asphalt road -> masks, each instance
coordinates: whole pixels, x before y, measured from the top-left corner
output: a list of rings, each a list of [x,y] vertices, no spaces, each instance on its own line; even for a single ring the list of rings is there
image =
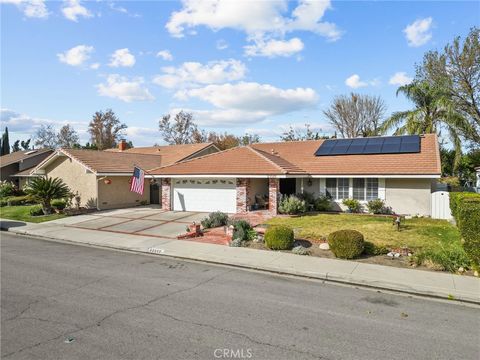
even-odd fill
[[[479,359],[480,309],[470,306],[382,293],[375,291],[182,261],[155,256],[140,255],[50,242],[17,236],[1,232],[1,359],[259,359]]]

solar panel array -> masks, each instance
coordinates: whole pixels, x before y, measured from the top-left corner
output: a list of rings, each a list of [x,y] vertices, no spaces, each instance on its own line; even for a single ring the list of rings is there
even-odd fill
[[[329,139],[324,141],[314,155],[318,156],[372,154],[384,154],[407,153],[416,153],[420,152],[420,135],[407,135],[405,136],[375,137],[369,138],[341,139]]]

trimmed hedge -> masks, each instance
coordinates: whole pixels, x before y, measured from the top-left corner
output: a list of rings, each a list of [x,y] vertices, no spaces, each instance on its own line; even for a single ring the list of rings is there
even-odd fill
[[[358,257],[363,253],[364,249],[364,239],[363,235],[359,232],[355,230],[339,230],[332,233],[328,235],[328,242],[330,249],[336,257],[346,259],[352,259]]]
[[[266,228],[264,237],[265,245],[269,248],[273,250],[287,250],[292,248],[294,243],[294,234],[293,229],[287,226],[281,225],[277,225]]]
[[[36,202],[28,195],[22,195],[20,196],[11,196],[6,198],[2,198],[0,201],[0,206],[15,206],[24,205],[35,204]]]
[[[450,206],[452,214],[455,219],[461,235],[463,239],[463,246],[466,253],[476,268],[480,268],[480,194],[474,193],[450,193]]]

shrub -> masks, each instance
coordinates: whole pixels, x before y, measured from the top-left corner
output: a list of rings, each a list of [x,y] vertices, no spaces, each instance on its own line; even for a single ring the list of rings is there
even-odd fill
[[[53,199],[51,203],[52,207],[59,210],[64,210],[67,205],[67,201],[63,199]]]
[[[27,194],[31,196],[35,200],[39,202],[42,206],[43,211],[45,215],[51,214],[52,210],[51,201],[55,199],[68,197],[70,193],[70,190],[66,184],[59,178],[49,178],[39,177],[32,180],[29,186],[26,190]]]
[[[228,215],[222,212],[218,211],[209,214],[208,217],[202,220],[201,223],[204,228],[211,228],[223,226],[227,224],[228,220]]]
[[[449,249],[432,250],[428,249],[420,252],[413,255],[412,262],[418,265],[423,265],[436,270],[444,270],[452,272],[456,272],[460,267],[469,268],[469,264],[470,262],[468,257],[464,250],[460,248],[453,248]]]
[[[343,205],[347,206],[349,212],[356,213],[360,212],[361,208],[361,205],[359,201],[355,199],[345,199],[342,201]]]
[[[373,243],[368,241],[364,241],[364,247],[363,254],[372,256],[388,254],[389,250],[383,246],[378,246]]]
[[[233,220],[228,222],[230,226],[231,224],[234,228],[232,239],[239,239],[242,241],[248,241],[253,239],[252,235],[252,231],[256,236],[256,233],[252,228],[250,224],[245,220]]]
[[[11,182],[4,180],[6,181],[0,181],[0,197],[2,198],[14,195],[16,190],[15,185]]]
[[[233,239],[230,243],[229,246],[232,247],[243,247],[244,243],[241,239],[235,238],[237,239]]]
[[[307,207],[306,202],[307,201],[299,199],[298,197],[294,195],[289,195],[291,196],[284,196],[281,200],[278,209],[280,213],[285,214],[296,214],[303,213],[307,211]]]
[[[384,201],[380,199],[372,199],[374,200],[370,200],[367,204],[368,211],[373,214],[380,214],[384,213],[385,205]]]
[[[40,216],[44,214],[41,206],[40,205],[36,205],[30,209],[30,215],[33,216]]]
[[[315,198],[314,207],[316,211],[330,211],[332,207],[332,204],[330,200],[327,196],[323,195],[320,195],[316,200]]]
[[[275,225],[277,226],[272,226],[266,229],[264,238],[265,242],[265,245],[269,248],[273,250],[286,250],[291,249],[294,243],[294,233],[291,227],[281,225]]]
[[[315,197],[313,193],[305,191],[302,193],[298,193],[294,196],[301,200],[304,200],[306,205],[314,205],[315,201]]]
[[[308,251],[307,248],[304,247],[300,245],[301,246],[297,246],[292,249],[292,253],[299,255],[308,255]]]
[[[357,257],[361,255],[364,250],[364,239],[363,235],[359,232],[355,230],[340,230],[332,233],[328,235],[328,242],[330,249],[336,257],[346,259],[352,259]]]

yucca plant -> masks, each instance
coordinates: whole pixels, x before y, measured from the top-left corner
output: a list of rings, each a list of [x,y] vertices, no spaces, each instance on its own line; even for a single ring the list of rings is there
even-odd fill
[[[27,193],[35,200],[39,202],[42,207],[42,210],[45,215],[48,215],[52,213],[52,209],[51,200],[61,198],[66,198],[70,194],[70,190],[66,184],[59,178],[38,177],[33,179],[30,183],[29,187],[25,189]]]

